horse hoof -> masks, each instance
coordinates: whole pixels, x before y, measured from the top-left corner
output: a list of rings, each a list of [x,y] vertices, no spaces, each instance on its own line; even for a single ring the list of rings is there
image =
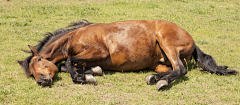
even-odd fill
[[[92,74],[85,74],[85,78],[87,83],[96,84],[96,80],[93,76]]]
[[[167,87],[168,86],[168,82],[165,80],[160,80],[159,82],[158,80],[156,87],[157,85],[157,90],[163,89]]]
[[[156,81],[156,80],[154,75],[147,75],[149,76],[145,77],[145,80],[148,85],[152,85],[157,82]]]
[[[102,76],[103,75],[102,71],[103,72],[100,66],[97,66],[90,69],[92,70],[94,75]]]

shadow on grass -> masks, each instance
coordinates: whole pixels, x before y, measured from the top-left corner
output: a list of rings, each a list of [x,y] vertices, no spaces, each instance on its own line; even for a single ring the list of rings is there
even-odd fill
[[[158,90],[161,91],[166,91],[172,89],[170,88],[185,81],[188,81],[190,79],[186,76],[184,75],[180,77],[175,80],[171,83],[170,84],[169,86],[164,89]]]
[[[125,73],[123,74],[128,73],[133,73],[131,72],[136,73],[145,73],[154,72],[154,70],[151,70],[146,69],[137,71],[132,72],[134,71],[128,72],[122,72],[116,71],[104,70],[104,74],[107,75],[112,75],[116,73]],[[198,67],[195,61],[189,61],[185,66],[185,68],[189,71],[190,71],[197,68]]]
[[[133,71],[128,71],[130,72],[126,71],[125,72],[115,71],[106,70],[102,71],[104,72],[104,75],[112,75],[116,73],[126,74],[129,73],[144,73],[155,72],[153,70],[143,69],[145,70]]]
[[[185,68],[189,71],[193,70],[194,69],[198,68],[197,63],[194,61],[192,60],[188,62],[187,63],[185,66]]]
[[[108,70],[104,70],[103,73],[105,76],[109,75],[113,75],[117,73],[125,74],[130,73],[137,73],[135,74],[140,73],[149,74],[150,72],[154,74],[157,74],[152,70],[145,69],[143,70],[136,71],[132,72],[134,71],[129,72],[113,71]],[[190,79],[186,76],[184,75],[180,77],[173,81],[167,88],[161,90],[165,91],[163,90],[169,90],[171,87],[176,85],[185,81],[187,81]],[[192,61],[189,61],[185,66],[185,68],[189,71],[190,71],[197,68],[197,66],[196,62]],[[54,86],[54,82],[62,80],[62,78],[60,77],[58,77],[58,73],[57,73],[54,78],[52,86],[53,84]],[[78,74],[79,73],[83,72],[81,70],[77,70]],[[59,73],[61,73],[60,71]]]
[[[54,85],[55,82],[63,80],[62,79],[62,77],[60,77],[59,78],[58,73],[54,76],[52,85]]]

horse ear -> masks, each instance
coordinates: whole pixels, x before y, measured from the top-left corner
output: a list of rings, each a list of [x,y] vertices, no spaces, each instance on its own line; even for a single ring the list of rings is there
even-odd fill
[[[29,45],[28,45],[31,51],[33,56],[39,56],[38,51],[33,47]]]
[[[18,62],[22,67],[23,62],[24,61],[18,61]]]

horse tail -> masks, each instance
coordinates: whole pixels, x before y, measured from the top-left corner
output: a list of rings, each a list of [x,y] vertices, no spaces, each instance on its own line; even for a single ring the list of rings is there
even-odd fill
[[[200,66],[204,71],[208,71],[208,72],[222,75],[226,75],[237,74],[238,72],[234,70],[230,70],[226,68],[228,68],[228,66],[218,66],[216,62],[213,58],[213,57],[201,51],[199,47],[197,46],[196,46],[193,53],[193,56],[199,67]]]

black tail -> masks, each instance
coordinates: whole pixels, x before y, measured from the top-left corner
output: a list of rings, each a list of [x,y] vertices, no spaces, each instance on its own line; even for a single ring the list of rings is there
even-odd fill
[[[218,66],[216,62],[212,57],[212,56],[209,55],[203,52],[199,49],[200,48],[196,46],[196,47],[193,53],[193,56],[198,65],[205,71],[207,71],[211,73],[214,73],[222,75],[226,75],[237,74],[238,72],[234,70],[230,70],[226,68],[228,68],[228,66]]]

